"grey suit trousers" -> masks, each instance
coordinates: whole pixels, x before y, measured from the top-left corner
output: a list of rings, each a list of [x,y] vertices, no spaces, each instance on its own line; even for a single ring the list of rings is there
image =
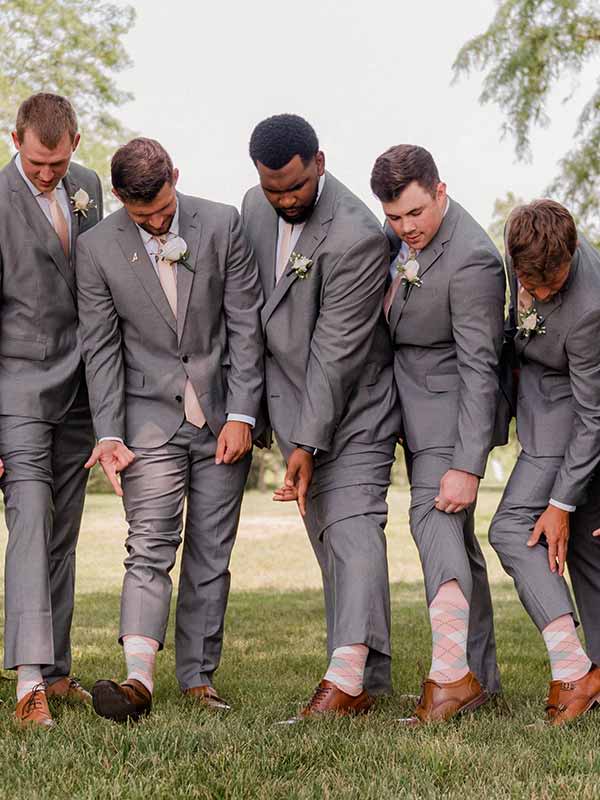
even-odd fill
[[[82,386],[68,413],[60,422],[49,422],[32,418],[7,415],[0,416],[0,455],[6,468],[0,483],[4,496],[6,521],[9,533],[5,562],[5,620],[4,667],[11,668],[25,664],[44,665],[43,676],[50,682],[69,674],[71,669],[70,631],[73,613],[75,574],[75,553],[84,502],[88,471],[83,467],[95,443],[86,392]]]
[[[427,604],[431,604],[442,584],[456,579],[470,606],[467,654],[468,665],[483,686],[491,693],[500,692],[500,677],[497,663],[492,604],[485,560],[475,534],[474,507],[455,514],[448,514],[435,509],[435,499],[438,494],[442,477],[452,467],[453,447],[422,450],[414,453],[405,450],[411,489],[410,528],[419,553],[424,575]]]
[[[369,648],[363,684],[371,695],[391,694],[390,596],[385,529],[387,518],[387,494],[396,441],[393,437],[387,441],[368,445],[353,444],[333,460],[320,462],[317,457],[310,498],[304,523],[322,573],[327,631],[328,657],[339,646],[365,643]]]
[[[187,510],[176,616],[176,673],[182,691],[195,686],[210,684],[221,657],[224,620],[230,584],[229,562],[237,530],[243,492],[251,461],[250,453],[235,464],[215,465],[216,439],[207,425],[200,429],[185,421],[168,443],[156,448],[131,448],[137,458],[122,474],[124,505],[129,529],[126,545],[128,553],[121,602],[120,640],[127,634],[141,635],[157,640],[162,649],[166,634],[172,590],[170,574],[182,535],[184,503],[187,495]]]
[[[545,541],[532,548],[527,547],[527,541],[538,518],[547,507],[558,471],[563,461],[562,457],[533,457],[522,452],[514,468],[490,527],[489,538],[492,546],[498,554],[504,568],[513,579],[521,601],[540,632],[551,622],[562,615],[576,613],[565,579],[550,571]],[[588,488],[588,501],[571,514],[570,523],[571,532],[567,558],[568,567],[584,629],[589,657],[597,664],[600,656],[600,541],[592,537],[592,531],[600,526],[600,475],[596,475]]]

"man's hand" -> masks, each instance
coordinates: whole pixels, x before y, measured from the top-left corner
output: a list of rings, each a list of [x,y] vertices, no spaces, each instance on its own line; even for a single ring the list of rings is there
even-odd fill
[[[135,455],[121,442],[113,440],[105,440],[97,444],[94,448],[88,460],[84,466],[88,469],[99,463],[117,495],[123,497],[123,492],[117,474],[123,471],[133,462]]]
[[[306,500],[308,491],[312,478],[314,466],[313,461],[313,456],[308,452],[300,448],[296,448],[289,458],[283,486],[274,493],[273,500],[283,502],[293,500],[297,500],[301,515],[304,517],[306,513]]]
[[[548,557],[550,569],[553,573],[557,571],[561,577],[564,573],[569,535],[569,512],[548,504],[547,509],[542,513],[534,527],[532,534],[527,543],[528,547],[534,547],[539,541],[541,534],[545,535],[548,545]]]
[[[435,505],[436,509],[448,513],[457,513],[467,508],[476,501],[480,477],[461,470],[449,469],[441,479],[439,494],[435,499]]]
[[[217,465],[222,463],[229,464],[237,462],[252,449],[252,443],[251,426],[244,422],[231,420],[225,423],[219,434],[217,441],[217,448],[215,456],[215,462]]]
[[[0,458],[0,479],[4,474],[5,470],[4,465],[2,460]]]

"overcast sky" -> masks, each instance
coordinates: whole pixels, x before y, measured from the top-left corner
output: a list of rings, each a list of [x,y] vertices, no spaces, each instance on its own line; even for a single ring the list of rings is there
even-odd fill
[[[478,105],[482,79],[480,73],[451,86],[451,65],[462,43],[486,29],[497,7],[495,0],[456,0],[452,2],[389,0],[268,0],[215,2],[180,0],[128,0],[137,10],[137,23],[124,42],[135,65],[118,77],[120,86],[134,93],[136,99],[121,109],[118,116],[133,130],[158,139],[168,149],[181,173],[181,191],[238,205],[246,189],[256,182],[255,170],[247,155],[247,144],[254,125],[270,114],[290,112],[305,116],[317,130],[328,168],[380,214],[368,184],[373,161],[386,147],[403,142],[419,144],[431,150],[452,196],[468,208],[485,226],[490,222],[495,199],[511,190],[527,199],[540,195],[555,173],[557,160],[571,145],[578,110],[593,90],[599,63],[590,65],[572,99],[565,105],[561,101],[571,88],[570,82],[558,88],[552,103],[552,126],[534,135],[534,159],[529,165],[515,162],[513,140],[500,138],[502,115],[497,107]]]

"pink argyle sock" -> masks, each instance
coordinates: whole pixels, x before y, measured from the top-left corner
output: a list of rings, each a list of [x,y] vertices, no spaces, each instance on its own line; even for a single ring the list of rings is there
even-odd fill
[[[123,638],[123,644],[127,668],[127,680],[134,679],[140,682],[152,693],[153,689],[153,676],[156,653],[160,644],[155,640],[151,638],[137,635],[125,635]]]
[[[554,620],[541,632],[547,647],[550,660],[552,679],[566,682],[575,681],[587,674],[591,666],[591,662],[583,649],[576,632],[575,625],[571,614],[566,614]]]
[[[339,647],[333,651],[329,666],[324,678],[329,681],[346,694],[356,697],[363,691],[364,672],[369,649],[365,644],[355,644]]]
[[[469,671],[466,652],[469,618],[469,605],[456,580],[451,580],[441,585],[429,608],[433,643],[431,668],[429,674],[430,679],[440,683],[449,683],[463,678]]]

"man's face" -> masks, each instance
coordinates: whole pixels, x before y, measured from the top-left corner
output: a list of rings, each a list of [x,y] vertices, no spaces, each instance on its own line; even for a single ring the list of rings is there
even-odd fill
[[[144,203],[137,201],[125,201],[120,198],[117,192],[113,189],[113,193],[123,204],[130,218],[145,231],[154,236],[163,236],[169,232],[177,207],[176,185],[179,173],[175,168],[172,183],[165,182],[155,198],[150,203]]]
[[[521,274],[516,270],[517,279],[522,287],[527,291],[539,302],[547,302],[558,293],[565,283],[569,275],[571,266],[570,261],[561,265],[559,269],[554,276],[543,284],[536,283],[526,276]]]
[[[78,133],[72,141],[69,133],[65,132],[55,149],[49,149],[42,144],[33,130],[26,128],[23,139],[20,143],[15,130],[12,134],[14,144],[21,156],[21,161],[25,175],[38,190],[45,193],[54,190],[67,173],[71,158],[79,143],[80,137]]]
[[[260,162],[256,163],[261,186],[267,199],[278,215],[290,224],[299,224],[305,222],[311,214],[317,199],[319,178],[324,174],[325,164],[324,154],[320,151],[305,165],[300,156],[296,154],[282,169],[274,170],[270,169]]]
[[[416,181],[412,181],[394,201],[382,203],[383,210],[390,225],[396,234],[412,248],[416,250],[423,250],[435,236],[441,225],[447,200],[446,184],[439,182],[433,195]]]

